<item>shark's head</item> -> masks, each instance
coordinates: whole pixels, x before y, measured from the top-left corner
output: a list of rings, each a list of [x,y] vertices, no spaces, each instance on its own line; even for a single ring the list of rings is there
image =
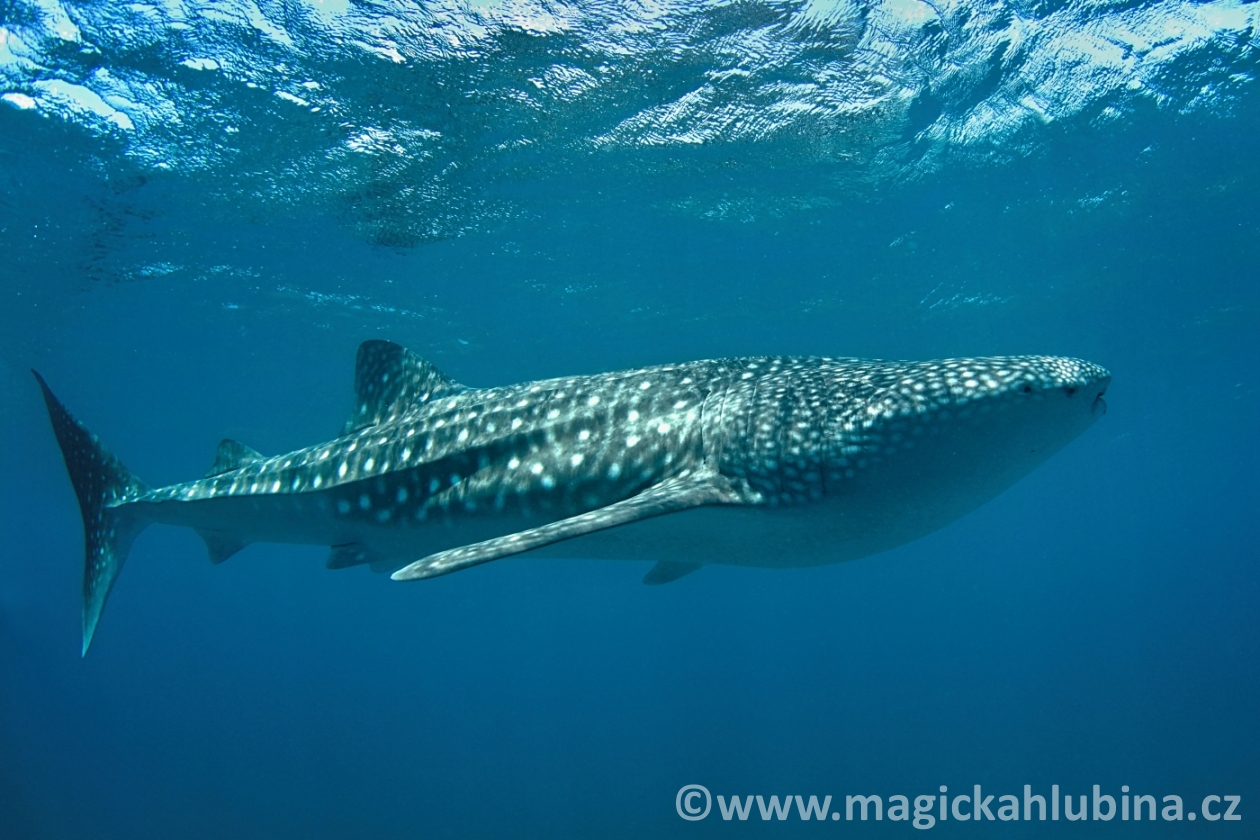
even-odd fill
[[[909,449],[937,449],[915,442],[924,438],[942,440],[938,457],[950,457],[949,452],[972,451],[980,469],[987,470],[1015,461],[1022,461],[1033,452],[1049,455],[1078,435],[1106,411],[1104,396],[1111,379],[1108,371],[1092,363],[1060,357],[998,357],[910,363],[900,367],[896,381],[887,383],[866,401],[858,421],[867,449],[888,456],[909,444]]]
[[[1058,357],[1000,357],[901,364],[861,406],[839,417],[831,435],[833,448],[824,468],[828,495],[839,501],[838,514],[853,519],[856,531],[876,534],[891,547],[935,529],[995,497],[1089,427],[1107,411],[1104,396],[1110,383],[1110,372],[1090,362]]]

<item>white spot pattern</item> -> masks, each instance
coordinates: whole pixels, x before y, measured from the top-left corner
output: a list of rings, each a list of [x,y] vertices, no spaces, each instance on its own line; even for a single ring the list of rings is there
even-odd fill
[[[325,510],[391,527],[424,521],[435,508],[447,516],[478,516],[536,505],[551,517],[570,515],[622,499],[658,482],[708,463],[770,504],[810,503],[894,454],[931,437],[945,424],[1026,401],[1037,401],[1091,387],[1109,375],[1091,363],[1054,357],[1017,357],[910,363],[817,358],[764,357],[700,362],[479,390],[462,389],[436,403],[399,373],[392,383],[418,396],[415,405],[390,408],[386,420],[325,444],[246,464],[237,470],[146,494],[146,501],[196,501],[226,495],[326,494]],[[356,406],[356,416],[384,410],[370,403]]]

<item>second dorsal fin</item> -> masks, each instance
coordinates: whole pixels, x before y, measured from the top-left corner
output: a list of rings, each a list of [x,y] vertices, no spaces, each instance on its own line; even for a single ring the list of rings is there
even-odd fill
[[[265,456],[251,448],[237,441],[230,439],[223,439],[218,446],[214,463],[205,476],[209,477],[236,470],[253,463],[265,460]]]
[[[356,402],[354,411],[342,430],[343,435],[365,428],[398,419],[435,396],[464,390],[464,386],[453,381],[431,364],[400,345],[383,340],[370,340],[362,343],[358,350],[355,375]]]

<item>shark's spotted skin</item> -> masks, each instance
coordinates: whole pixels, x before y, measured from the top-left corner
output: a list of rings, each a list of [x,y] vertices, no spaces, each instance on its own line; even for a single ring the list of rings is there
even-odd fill
[[[355,409],[338,439],[268,458],[235,441],[224,441],[206,478],[152,490],[139,483],[43,388],[88,527],[88,561],[85,573],[85,649],[131,538],[150,522],[190,526],[202,534],[216,563],[253,541],[305,542],[331,545],[330,568],[369,563],[402,579],[427,578],[523,551],[657,560],[644,582],[667,583],[707,563],[783,566],[837,562],[889,548],[933,530],[991,498],[1087,427],[1102,412],[1109,373],[1094,364],[1057,357],[984,358],[915,363],[818,358],[762,357],[698,362],[484,389],[465,388],[396,344],[371,340],[359,348]]]

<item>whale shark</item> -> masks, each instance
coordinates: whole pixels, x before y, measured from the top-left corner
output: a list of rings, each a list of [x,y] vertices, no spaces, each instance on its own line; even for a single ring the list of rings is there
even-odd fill
[[[932,532],[992,499],[1088,428],[1105,410],[1109,371],[1083,360],[1046,356],[999,357],[913,362],[814,357],[746,357],[682,363],[488,388],[468,388],[398,344],[372,339],[357,350],[352,415],[334,440],[268,457],[235,440],[222,440],[209,473],[199,479],[153,489],[137,478],[73,417],[34,370],[81,510],[85,545],[82,652],[86,656],[107,599],[136,536],[151,523],[195,528],[217,564],[255,541],[329,545],[329,569],[366,564],[401,581],[431,578],[514,555],[652,560],[645,584],[666,584],[709,564],[772,567],[813,566],[851,560],[891,549]]]

